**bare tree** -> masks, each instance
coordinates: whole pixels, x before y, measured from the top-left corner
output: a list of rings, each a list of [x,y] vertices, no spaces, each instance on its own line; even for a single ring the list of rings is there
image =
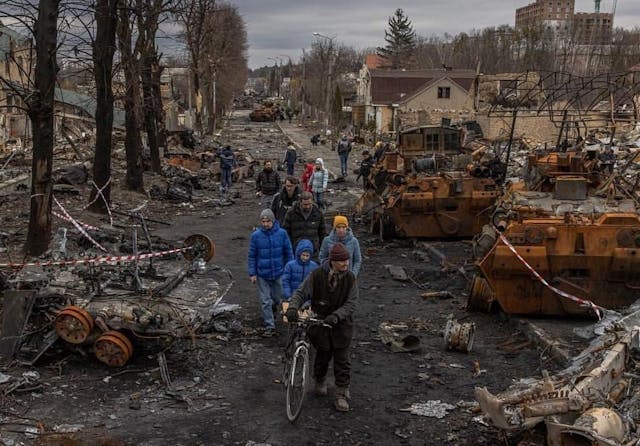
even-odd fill
[[[133,19],[131,0],[123,0],[119,13],[119,18],[117,30],[118,44],[120,52],[120,60],[125,79],[125,95],[124,99],[125,111],[125,150],[127,162],[127,168],[125,182],[128,189],[143,192],[144,188],[143,174],[144,170],[142,159],[142,145],[140,133],[140,92],[138,63],[136,59],[138,54],[138,49],[132,46],[132,39]]]
[[[164,127],[164,118],[159,85],[161,72],[159,63],[160,57],[157,50],[156,41],[156,36],[162,15],[167,12],[172,3],[172,0],[136,0],[136,13],[138,36],[137,46],[140,52],[140,72],[142,84],[143,100],[143,110],[144,120],[151,161],[151,167],[154,172],[161,173],[159,142],[164,141],[165,137],[159,137],[160,129]]]
[[[33,27],[36,53],[35,84],[35,89],[29,97],[27,102],[28,114],[32,124],[33,132],[33,147],[31,201],[30,218],[27,239],[25,247],[26,252],[32,255],[40,255],[48,249],[51,235],[52,180],[51,176],[53,159],[54,129],[54,105],[55,83],[58,67],[56,60],[57,40],[58,31],[57,26],[60,4],[60,0],[40,0],[38,7],[38,15]]]
[[[204,46],[203,56],[206,64],[205,69],[208,87],[207,102],[208,108],[211,112],[208,127],[210,131],[215,132],[216,118],[232,100],[234,92],[242,89],[246,83],[247,73],[247,62],[246,58],[247,42],[247,37],[244,23],[237,9],[227,4],[222,4],[217,10],[211,11],[206,19],[206,28],[212,31]]]
[[[33,149],[30,200],[30,216],[25,251],[28,255],[39,255],[47,250],[51,239],[52,173],[54,133],[54,104],[55,84],[58,67],[56,60],[58,41],[58,19],[61,7],[60,0],[41,0],[37,3],[20,0],[6,0],[0,3],[0,17],[11,17],[19,28],[33,37],[35,44],[35,53],[27,48],[29,61],[35,55],[35,74],[32,78],[24,62],[17,60],[18,56],[12,52],[8,57],[14,58],[14,66],[20,73],[21,82],[14,82],[9,72],[9,79],[3,79],[2,87],[21,97],[32,126]]]
[[[105,212],[110,202],[111,180],[111,163],[114,95],[112,87],[113,65],[119,0],[97,0],[95,13],[96,21],[96,36],[93,42],[93,52],[94,72],[96,84],[96,146],[93,167],[93,175],[95,187],[91,192],[90,200],[92,204],[90,209],[97,212]]]
[[[202,86],[201,77],[203,58],[203,54],[205,50],[205,45],[212,32],[208,27],[207,18],[211,12],[216,11],[216,0],[182,0],[176,10],[176,15],[183,29],[183,35],[189,55],[190,72],[193,84],[192,89],[195,93],[196,100],[195,125],[195,130],[200,132],[203,130],[202,113],[202,94],[201,90]]]

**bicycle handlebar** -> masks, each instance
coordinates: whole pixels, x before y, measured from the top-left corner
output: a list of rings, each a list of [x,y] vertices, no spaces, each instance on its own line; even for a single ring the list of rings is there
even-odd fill
[[[299,319],[295,322],[298,324],[305,325],[321,325],[328,328],[333,328],[333,326],[323,321],[325,320],[312,317],[307,317],[309,318]]]

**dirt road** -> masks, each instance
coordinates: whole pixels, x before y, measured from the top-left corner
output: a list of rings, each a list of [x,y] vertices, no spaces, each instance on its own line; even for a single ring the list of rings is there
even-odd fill
[[[46,431],[78,429],[76,434],[64,434],[71,444],[190,445],[247,445],[264,443],[274,445],[391,445],[498,445],[497,431],[478,422],[473,407],[473,386],[486,386],[493,391],[502,390],[518,377],[538,375],[542,368],[554,367],[530,346],[515,350],[500,349],[501,344],[522,336],[498,316],[465,312],[467,281],[456,269],[443,269],[437,260],[425,260],[424,247],[409,241],[380,242],[355,221],[351,222],[365,255],[359,282],[361,296],[356,315],[357,329],[353,347],[352,410],[346,414],[335,412],[331,399],[310,396],[296,424],[287,422],[281,376],[286,327],[279,323],[277,338],[263,338],[254,329],[261,325],[256,288],[247,280],[246,254],[250,233],[257,224],[260,209],[251,178],[233,185],[237,195],[232,206],[212,207],[203,199],[217,196],[217,190],[206,190],[189,208],[156,201],[151,208],[172,226],[151,225],[153,234],[178,243],[191,233],[207,233],[216,243],[216,255],[206,272],[213,279],[225,280],[217,264],[231,271],[235,282],[224,303],[241,305],[238,311],[218,320],[217,330],[175,342],[166,352],[168,370],[174,386],[169,390],[160,376],[156,355],[160,348],[142,339],[136,341],[134,359],[122,369],[108,369],[90,356],[58,352],[33,368],[14,364],[3,372],[15,375],[27,370],[38,370],[41,384],[32,391],[0,397],[0,422],[5,417],[15,424],[0,426],[0,444],[63,444],[60,435],[37,434],[39,422]],[[236,112],[221,138],[235,148],[244,147],[260,158],[280,159],[286,146],[283,134],[271,123],[249,124],[246,113]],[[445,351],[442,331],[449,318],[476,324],[475,344],[470,354]],[[394,352],[380,340],[379,327],[384,321],[408,326],[406,333],[419,337],[421,347],[417,352]],[[285,123],[284,131],[299,144],[304,158],[323,157],[331,171],[338,170],[337,155],[326,146],[309,148],[308,137],[312,131]],[[347,212],[359,189],[353,174],[346,183],[332,183],[328,213]],[[432,243],[456,266],[470,264],[469,242]],[[430,403],[442,417],[416,415],[406,410],[416,403]],[[386,265],[403,267],[410,279],[402,281],[392,279]],[[449,290],[453,299],[421,298],[421,292]],[[352,155],[353,168],[359,157],[357,148]],[[23,434],[24,428],[34,426],[33,434]]]

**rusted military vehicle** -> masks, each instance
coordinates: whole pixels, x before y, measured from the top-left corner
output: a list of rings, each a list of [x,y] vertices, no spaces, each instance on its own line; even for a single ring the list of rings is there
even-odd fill
[[[618,196],[606,187],[602,191],[602,177],[595,155],[587,153],[548,153],[529,156],[525,181],[511,186],[497,205],[490,225],[485,226],[475,240],[474,249],[481,275],[475,277],[471,287],[469,307],[479,309],[487,309],[496,301],[505,313],[513,314],[562,315],[591,315],[599,308],[614,309],[627,306],[640,297],[640,218],[637,214],[636,205],[632,199]]]
[[[369,186],[356,205],[356,211],[369,220],[371,233],[378,233],[381,239],[397,237],[452,238],[472,237],[490,220],[494,203],[501,193],[500,188],[495,179],[501,163],[491,158],[474,161],[471,155],[462,153],[459,131],[446,126],[439,128],[422,128],[410,129],[400,134],[398,149],[385,154],[372,170],[369,180]]]

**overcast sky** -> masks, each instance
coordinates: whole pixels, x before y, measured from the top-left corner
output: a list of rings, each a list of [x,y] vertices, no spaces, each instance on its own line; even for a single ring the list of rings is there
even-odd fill
[[[302,48],[309,49],[314,39],[313,31],[335,38],[335,42],[360,49],[384,45],[384,32],[388,27],[388,18],[394,14],[396,8],[402,8],[411,21],[417,34],[426,37],[448,33],[452,35],[477,29],[505,24],[513,26],[515,21],[515,9],[533,2],[535,0],[397,0],[393,1],[381,0],[228,0],[237,7],[246,22],[249,44],[249,67],[253,69],[266,65],[273,65],[274,61],[267,58],[280,58],[284,64],[288,62],[287,55],[295,62],[302,57]],[[613,25],[631,29],[640,25],[640,2],[636,0],[618,0]],[[576,0],[576,12],[594,12],[594,0]],[[601,12],[612,12],[614,0],[601,0]]]

